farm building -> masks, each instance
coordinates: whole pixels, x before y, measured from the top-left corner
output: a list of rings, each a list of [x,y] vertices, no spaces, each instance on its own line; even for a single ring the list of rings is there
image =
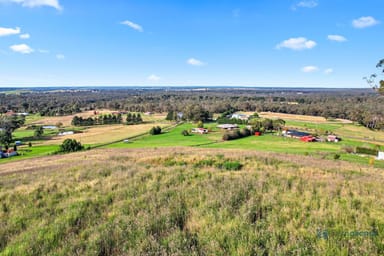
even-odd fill
[[[298,139],[305,142],[313,142],[318,141],[318,139],[310,134],[310,133],[298,131],[296,130],[285,130],[282,132],[282,136],[287,137]]]
[[[52,130],[53,129],[57,129],[57,127],[53,125],[47,125],[42,127],[44,128],[42,129],[47,129]]]
[[[308,136],[304,136],[300,138],[301,141],[308,142],[315,142],[316,140],[316,138],[310,135]]]
[[[327,137],[327,141],[330,142],[337,142],[341,141],[341,138],[340,138],[335,135],[328,135]]]
[[[216,126],[221,129],[227,130],[231,130],[239,128],[237,124],[223,124]]]
[[[72,131],[69,131],[65,132],[61,132],[57,135],[62,136],[68,135],[72,135],[75,133]]]
[[[17,151],[12,150],[14,149],[9,149],[5,151],[2,151],[0,146],[0,158],[8,158],[13,156],[17,156],[18,155]]]
[[[208,129],[202,128],[192,128],[191,132],[193,133],[206,134],[208,133]]]
[[[231,119],[249,120],[247,119],[249,119],[249,115],[244,114],[240,114],[236,113],[234,114],[232,114]]]

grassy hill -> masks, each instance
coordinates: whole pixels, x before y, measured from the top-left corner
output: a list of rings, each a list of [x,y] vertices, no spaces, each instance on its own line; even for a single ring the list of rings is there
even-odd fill
[[[210,149],[183,147],[170,147],[155,149],[101,149],[66,155],[58,155],[1,164],[0,176],[0,255],[384,255],[384,222],[383,175],[382,170],[342,161],[333,161],[309,156],[249,151],[237,149]]]

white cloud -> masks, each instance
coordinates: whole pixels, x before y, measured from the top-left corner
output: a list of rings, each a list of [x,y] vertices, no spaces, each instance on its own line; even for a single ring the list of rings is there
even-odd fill
[[[353,27],[358,28],[364,28],[373,26],[378,24],[379,22],[374,17],[370,16],[364,16],[366,17],[361,17],[358,19],[353,20],[352,23]]]
[[[300,2],[292,6],[292,10],[297,10],[297,8],[316,8],[314,7],[318,6],[318,1],[316,0],[303,0],[305,1],[300,1]]]
[[[38,52],[44,54],[49,54],[50,53],[49,50],[39,49]]]
[[[317,6],[318,6],[318,2],[314,0],[310,1],[302,1],[300,2],[295,6],[300,7],[309,8],[313,8]]]
[[[328,35],[328,40],[339,42],[344,42],[348,40],[344,37],[340,35]]]
[[[303,37],[300,37],[296,38],[291,38],[286,40],[282,42],[276,46],[277,49],[286,48],[294,50],[301,50],[314,48],[317,44],[315,41],[309,40]]]
[[[22,39],[29,39],[30,38],[30,34],[26,33],[25,34],[21,34],[20,37]]]
[[[142,27],[141,25],[140,27],[140,25],[130,21],[126,20],[126,21],[121,22],[121,24],[128,26],[137,31],[142,32],[144,31]]]
[[[324,73],[327,74],[331,74],[335,71],[331,68],[329,68],[325,70]]]
[[[20,44],[18,45],[14,45],[10,46],[10,49],[15,52],[17,52],[23,54],[29,54],[35,51],[32,48],[25,44]]]
[[[65,58],[66,57],[62,54],[57,54],[56,57],[58,60],[64,60]]]
[[[0,3],[15,3],[20,4],[24,7],[28,7],[30,8],[44,6],[52,7],[58,10],[62,10],[62,8],[58,0],[0,0]]]
[[[187,60],[187,64],[189,64],[193,66],[202,66],[206,65],[205,63],[199,60],[194,58],[191,58]]]
[[[148,75],[147,80],[148,80],[152,82],[157,82],[161,80],[161,77],[158,76],[154,74],[153,74],[149,76]]]
[[[315,72],[318,71],[318,67],[314,66],[306,66],[302,68],[301,71],[307,73]]]
[[[7,36],[19,34],[21,31],[19,27],[13,28],[15,29],[11,28],[6,28],[0,27],[0,37],[3,36]]]

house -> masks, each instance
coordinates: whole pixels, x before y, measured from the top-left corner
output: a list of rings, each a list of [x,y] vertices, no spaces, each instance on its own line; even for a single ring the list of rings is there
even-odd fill
[[[151,112],[145,112],[144,115],[153,115],[153,113]]]
[[[59,136],[72,135],[74,134],[74,131],[68,131],[66,132],[61,132],[58,134]]]
[[[338,137],[335,135],[328,135],[327,137],[327,141],[330,142],[336,142],[336,143],[340,141],[342,139]]]
[[[5,151],[0,150],[0,158],[8,158],[13,156],[17,156],[18,155],[17,151],[14,151],[13,149],[9,149]]]
[[[202,128],[192,128],[191,132],[193,133],[206,134],[208,133],[208,129]]]
[[[44,128],[42,129],[52,129],[50,130],[55,129],[57,128],[57,127],[53,125],[47,125],[42,127]]]
[[[377,160],[384,160],[384,152],[380,152],[380,150],[378,153]]]
[[[231,130],[239,128],[237,124],[223,124],[216,126],[221,129],[227,130]]]
[[[249,115],[244,114],[234,113],[233,115],[232,113],[231,119],[249,120],[247,119],[249,119]]]
[[[316,138],[310,135],[308,136],[304,136],[300,138],[301,141],[308,142],[315,142],[316,140]]]

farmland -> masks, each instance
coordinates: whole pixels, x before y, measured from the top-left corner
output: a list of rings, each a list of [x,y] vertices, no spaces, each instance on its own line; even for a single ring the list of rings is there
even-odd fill
[[[53,156],[4,164],[1,169],[0,196],[2,204],[0,219],[2,226],[0,233],[0,249],[3,255],[17,255],[27,251],[31,255],[103,254],[114,255],[173,254],[208,255],[243,255],[276,253],[283,255],[291,254],[346,255],[383,255],[382,235],[384,228],[382,189],[384,178],[381,171],[348,163],[341,165],[334,161],[314,158],[310,156],[289,156],[285,154],[237,150],[170,147],[165,149],[101,149],[61,156]],[[368,235],[353,235],[356,230]]]
[[[264,130],[260,136],[247,136],[232,140],[223,140],[225,132],[214,120],[224,113],[214,113],[204,122],[189,120],[164,120],[175,117],[175,113],[140,113],[144,123],[129,125],[123,120],[120,124],[72,125],[74,115],[86,118],[112,114],[113,110],[103,109],[62,116],[43,116],[36,114],[27,116],[25,124],[13,132],[13,140],[24,143],[17,148],[20,155],[0,160],[0,255],[239,255],[380,255],[384,253],[383,241],[384,223],[382,189],[384,161],[373,160],[373,156],[349,152],[351,148],[359,147],[375,149],[384,146],[384,132],[367,128],[355,122],[342,119],[268,112],[260,112],[258,120],[283,118],[286,124],[280,129]],[[337,143],[324,141],[307,143],[296,138],[282,137],[282,129],[291,129],[303,131],[323,137],[332,132],[343,139]],[[69,138],[81,142],[87,150],[68,154],[58,154],[60,143]],[[160,134],[152,135],[148,132],[154,125],[163,128]],[[202,134],[191,132],[200,124],[209,132]],[[39,138],[35,133],[38,126],[49,126]],[[208,117],[204,109],[190,107],[191,113],[196,110]],[[73,131],[70,135],[58,136],[62,131]],[[247,126],[241,122],[239,131]],[[240,111],[249,115],[255,112]]]

